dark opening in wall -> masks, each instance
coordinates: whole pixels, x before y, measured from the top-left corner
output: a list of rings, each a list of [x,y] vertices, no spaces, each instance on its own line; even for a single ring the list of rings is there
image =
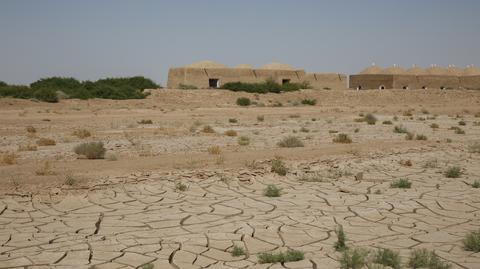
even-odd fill
[[[422,86],[422,89],[427,89],[429,87],[426,86]]]
[[[360,90],[362,89],[362,86],[358,85],[360,86],[356,86],[358,87],[355,89]]]
[[[407,86],[403,86],[402,89],[408,90],[410,88]]]
[[[440,88],[441,90],[445,90],[447,88],[445,86],[441,86]]]
[[[384,84],[383,86],[382,84],[379,88],[380,90],[384,90],[385,88]]]
[[[282,84],[286,84],[290,83],[291,80],[289,79],[282,79]]]
[[[212,88],[218,88],[219,86],[219,79],[209,79],[209,87]]]

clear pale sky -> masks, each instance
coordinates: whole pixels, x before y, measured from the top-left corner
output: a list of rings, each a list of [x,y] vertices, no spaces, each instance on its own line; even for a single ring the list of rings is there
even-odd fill
[[[165,85],[169,67],[178,66],[205,59],[213,60],[231,66],[245,62],[256,67],[272,61],[278,61],[313,72],[329,72],[356,73],[373,62],[381,66],[399,65],[405,67],[417,64],[424,67],[431,64],[465,66],[469,64],[480,65],[480,0],[337,0],[333,1],[296,0],[190,0],[171,1],[115,0],[0,0],[0,80],[10,83],[29,83],[46,76],[72,76],[82,80],[94,80],[102,77],[143,75]]]

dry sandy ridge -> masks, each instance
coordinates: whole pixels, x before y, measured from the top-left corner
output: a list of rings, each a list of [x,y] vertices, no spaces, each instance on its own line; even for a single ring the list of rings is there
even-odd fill
[[[340,254],[333,249],[338,225],[342,225],[347,235],[349,245],[372,249],[386,247],[399,251],[405,263],[412,248],[432,249],[455,268],[480,268],[480,254],[463,250],[462,240],[467,233],[480,227],[480,189],[471,188],[472,181],[480,179],[480,154],[469,152],[469,146],[480,141],[480,118],[474,116],[480,111],[480,91],[303,91],[295,93],[258,95],[207,90],[195,91],[161,90],[144,100],[113,101],[109,100],[65,100],[57,104],[36,103],[24,100],[0,99],[0,151],[17,154],[15,165],[0,165],[0,268],[136,268],[152,262],[156,268],[339,268]],[[108,151],[118,157],[118,161],[78,159],[72,148],[84,141],[103,141]],[[281,264],[258,264],[257,253],[294,249],[305,251],[305,261]],[[428,141],[406,141],[404,135],[392,132],[394,125],[404,125],[410,132],[427,135]],[[279,148],[275,143],[289,135],[298,136],[306,146],[301,148]],[[281,157],[290,169],[286,176],[280,176],[270,171],[270,159]],[[33,145],[41,137],[55,139],[55,146],[38,146],[36,151],[18,151],[20,145]],[[247,96],[266,106],[242,108],[234,105],[238,96]],[[282,187],[282,197],[266,198],[262,192],[269,183]],[[358,114],[371,112],[379,119],[375,126],[356,121]],[[413,184],[411,189],[392,189],[389,183],[400,178],[408,178]],[[442,172],[454,165],[463,168],[461,178],[446,178]],[[353,144],[338,144],[331,142],[337,133],[346,133],[353,139]],[[90,130],[94,136],[83,139],[73,136],[72,131],[79,128]],[[230,253],[234,245],[244,246],[247,256],[233,257]],[[48,175],[36,175],[46,159],[51,166]],[[316,98],[317,106],[297,105],[303,98]],[[238,136],[249,136],[250,144],[246,146],[237,145]],[[239,135],[233,138],[223,134],[227,130],[235,130]],[[209,154],[208,147],[220,147],[220,154]],[[210,125],[216,133],[204,133],[201,128]],[[67,176],[76,178],[73,185],[64,184]],[[455,134],[452,125],[465,130],[465,134]],[[311,175],[320,180],[316,182],[301,181]],[[141,119],[151,119],[154,124],[138,124]],[[178,182],[187,185],[185,192],[177,189]],[[28,125],[37,129],[33,134],[26,131]],[[282,102],[283,107],[271,107],[276,102]],[[439,124],[439,128],[430,128],[431,123]],[[264,116],[264,121],[258,121],[256,116]],[[381,124],[387,120],[392,121],[392,125]]]

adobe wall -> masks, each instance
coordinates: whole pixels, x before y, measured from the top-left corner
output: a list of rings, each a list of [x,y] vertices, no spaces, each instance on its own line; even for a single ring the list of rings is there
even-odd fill
[[[421,89],[425,87],[428,88],[441,89],[439,88],[452,89],[458,89],[460,86],[460,81],[459,77],[455,76],[433,75],[420,75],[418,76],[417,77],[417,83],[418,87],[417,88]]]
[[[393,75],[393,89],[417,89],[418,87],[418,83],[417,76],[413,75]]]
[[[347,89],[347,76],[343,74],[336,74],[316,73],[308,73],[301,81],[307,81],[313,89]]]
[[[394,75],[382,74],[362,74],[360,75],[351,75],[350,78],[349,87],[353,89],[355,89],[359,86],[361,86],[361,89],[379,89],[379,87],[383,85],[386,89],[392,89],[393,85]]]
[[[475,75],[477,76],[464,76],[459,78],[460,80],[460,86],[465,89],[476,90],[480,90],[480,75]]]
[[[207,74],[204,69],[198,68],[169,68],[167,87],[170,88],[178,88],[180,84],[188,85],[192,85],[201,88],[208,88],[209,84],[208,83],[208,78]]]

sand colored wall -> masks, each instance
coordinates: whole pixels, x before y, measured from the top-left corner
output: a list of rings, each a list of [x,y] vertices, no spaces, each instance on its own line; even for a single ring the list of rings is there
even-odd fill
[[[266,81],[268,79],[272,79],[281,85],[283,79],[288,79],[293,83],[301,83],[305,81],[309,82],[313,89],[319,89],[327,88],[336,89],[346,89],[347,77],[342,74],[308,74],[303,70],[281,70],[259,69],[231,68],[188,68],[182,67],[180,68],[172,68],[169,70],[167,88],[178,88],[180,84],[195,86],[199,88],[209,88],[209,79],[219,79],[220,85],[230,82],[235,82],[258,83]]]
[[[438,88],[454,89],[458,89],[460,86],[460,82],[459,77],[455,76],[430,75],[419,75],[421,76],[417,76],[418,86],[417,88],[421,88],[420,89],[424,87],[429,88],[440,89]]]
[[[359,75],[352,75],[350,76],[350,80],[349,87],[353,89],[355,89],[361,85],[361,89],[379,89],[381,85],[382,86],[383,86],[387,89],[392,89],[393,87],[394,75],[380,74],[363,74]]]
[[[459,77],[460,81],[460,87],[461,87],[465,89],[476,90],[480,90],[480,75],[475,75],[477,76],[465,76]]]
[[[418,81],[416,76],[414,75],[393,75],[393,88],[396,89],[416,89],[418,86]]]

